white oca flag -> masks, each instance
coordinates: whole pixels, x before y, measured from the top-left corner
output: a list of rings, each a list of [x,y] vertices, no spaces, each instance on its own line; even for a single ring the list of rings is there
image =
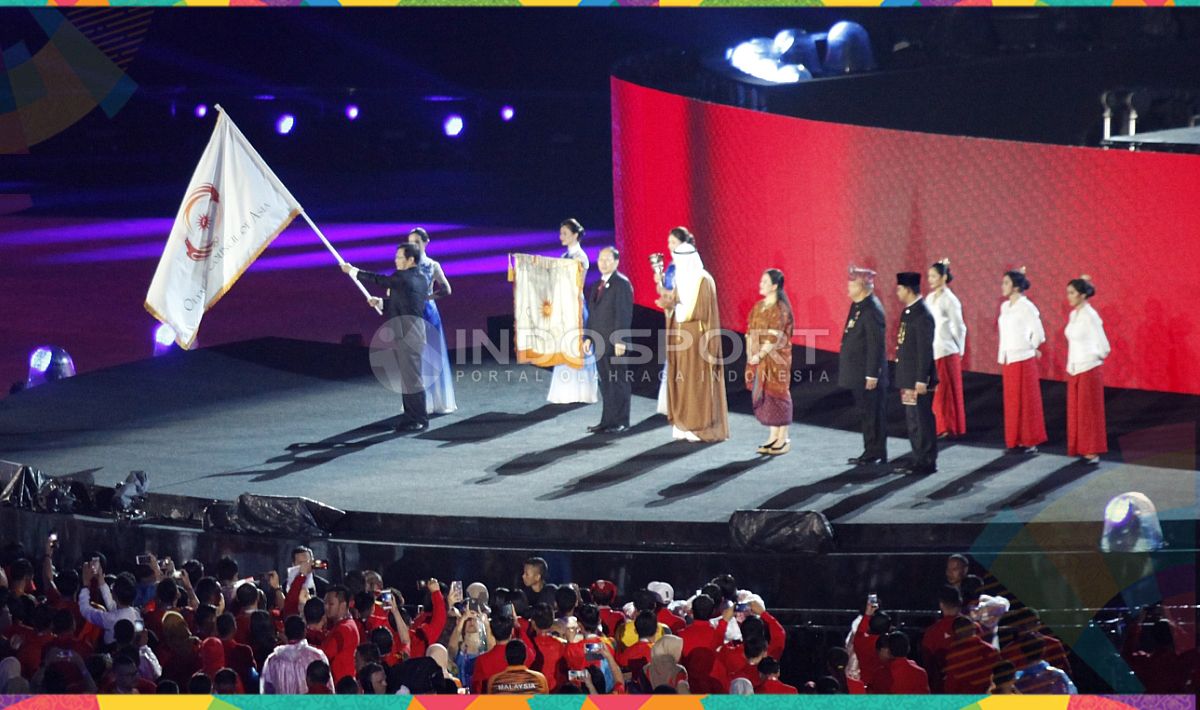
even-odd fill
[[[154,317],[174,329],[179,346],[186,349],[193,345],[202,317],[230,288],[266,247],[304,210],[219,106],[219,116],[213,134],[195,170],[147,294],[145,307]]]

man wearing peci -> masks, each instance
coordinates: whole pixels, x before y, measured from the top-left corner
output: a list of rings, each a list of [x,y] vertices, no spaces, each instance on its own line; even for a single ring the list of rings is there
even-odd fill
[[[904,307],[899,325],[895,381],[900,392],[908,432],[912,448],[912,462],[895,468],[895,473],[924,475],[936,472],[937,451],[936,422],[932,407],[933,394],[938,382],[933,354],[935,322],[920,293],[921,274],[914,272],[902,272],[897,274],[896,294]]]
[[[387,321],[383,327],[391,329],[392,340],[391,344],[397,357],[405,420],[396,427],[397,431],[412,432],[424,431],[428,426],[424,383],[421,376],[421,360],[426,341],[423,315],[430,282],[416,266],[422,254],[418,246],[405,242],[397,248],[395,259],[396,272],[389,276],[360,270],[347,263],[341,265],[342,270],[362,283],[388,287],[388,298],[369,297],[368,302],[374,307],[382,307]]]
[[[885,395],[888,382],[885,337],[885,317],[882,305],[874,293],[875,272],[869,269],[851,267],[849,271],[848,296],[852,300],[843,333],[839,357],[838,385],[852,391],[857,411],[861,416],[864,450],[861,455],[849,459],[849,463],[859,465],[885,463],[887,459],[885,415],[886,409]]]
[[[632,324],[633,288],[628,279],[618,271],[620,254],[616,248],[609,246],[600,251],[597,264],[603,279],[592,288],[588,301],[589,318],[588,327],[595,350],[603,412],[599,424],[589,427],[589,432],[622,433],[629,428],[631,387],[628,366],[622,361],[628,346],[629,332]]]

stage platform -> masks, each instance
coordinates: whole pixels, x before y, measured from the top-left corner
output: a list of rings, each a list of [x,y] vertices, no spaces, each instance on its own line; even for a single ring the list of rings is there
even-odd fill
[[[1105,503],[1118,493],[1138,489],[1159,504],[1162,520],[1187,523],[1198,519],[1194,421],[1126,434],[1124,452],[1093,469],[1050,449],[1039,455],[1007,455],[997,441],[944,444],[937,474],[925,477],[895,475],[886,466],[854,467],[845,462],[862,448],[845,396],[825,381],[796,385],[798,421],[792,428],[792,453],[781,458],[756,455],[765,430],[748,413],[744,393],[731,387],[730,441],[711,445],[671,441],[669,427],[650,396],[634,396],[631,433],[619,437],[586,433],[600,417],[600,405],[552,405],[545,403],[551,372],[526,365],[455,365],[459,412],[433,418],[429,431],[415,436],[395,433],[400,398],[375,380],[364,348],[280,339],[263,339],[159,357],[90,373],[13,395],[0,403],[0,458],[36,467],[49,475],[78,477],[111,487],[133,470],[148,471],[152,495],[193,501],[196,510],[213,500],[232,500],[242,493],[308,497],[353,513],[338,534],[370,539],[450,539],[592,548],[726,549],[726,522],[736,509],[818,510],[828,518],[843,549],[962,549],[981,543],[1000,526],[1057,526],[1062,547],[1095,547]],[[908,453],[907,440],[892,436],[888,447],[893,458]],[[637,391],[649,395],[657,385],[647,381]]]

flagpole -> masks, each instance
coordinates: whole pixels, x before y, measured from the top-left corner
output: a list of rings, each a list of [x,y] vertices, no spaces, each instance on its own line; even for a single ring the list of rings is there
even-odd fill
[[[340,265],[346,263],[337,251],[305,211],[299,213],[335,258]],[[372,297],[363,284],[356,279],[351,279],[367,299]],[[382,309],[378,307],[374,307],[377,313],[382,314]]]

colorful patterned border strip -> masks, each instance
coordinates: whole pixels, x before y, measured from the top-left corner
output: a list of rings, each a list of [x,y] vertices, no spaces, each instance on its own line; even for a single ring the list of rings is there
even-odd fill
[[[0,0],[0,7],[281,7],[397,7],[436,6],[459,7],[483,6],[566,7],[761,7],[947,7],[951,6],[974,7],[1033,7],[1037,6],[1060,7],[1177,7],[1200,6],[1200,0]]]
[[[27,710],[157,710],[161,708],[186,708],[190,710],[333,710],[388,707],[397,710],[573,710],[762,710],[766,708],[791,708],[799,706],[814,710],[840,710],[847,707],[871,710],[924,710],[928,709],[997,710],[1195,710],[1197,700],[1190,696],[848,696],[580,696],[562,695],[540,696],[392,696],[388,698],[362,696],[0,696],[0,709]]]

